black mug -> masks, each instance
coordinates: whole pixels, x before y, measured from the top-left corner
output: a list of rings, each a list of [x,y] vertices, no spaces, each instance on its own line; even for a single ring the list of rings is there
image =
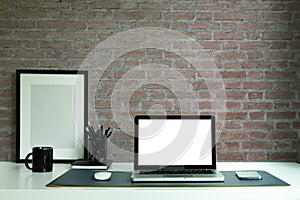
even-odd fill
[[[25,159],[25,164],[26,168],[27,168],[33,172],[51,172],[53,168],[53,148],[51,147],[33,147],[32,150],[32,152],[27,155]],[[32,167],[29,166],[28,160],[31,155],[32,155]]]

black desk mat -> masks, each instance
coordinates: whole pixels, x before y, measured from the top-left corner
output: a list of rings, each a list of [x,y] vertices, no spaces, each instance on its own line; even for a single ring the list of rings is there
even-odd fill
[[[110,180],[106,181],[98,181],[94,180],[93,175],[97,170],[70,169],[70,170],[48,184],[45,186],[50,187],[232,187],[265,186],[289,186],[289,184],[281,180],[265,171],[256,171],[264,178],[261,180],[239,180],[236,176],[234,171],[220,171],[225,177],[225,182],[160,182],[152,183],[154,182],[133,183],[130,178],[131,174],[130,172],[113,172]]]

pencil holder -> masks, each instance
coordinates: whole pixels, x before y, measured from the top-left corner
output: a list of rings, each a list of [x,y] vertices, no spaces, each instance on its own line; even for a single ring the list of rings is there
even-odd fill
[[[107,138],[99,139],[101,138],[89,138],[88,141],[88,152],[89,152],[88,156],[89,160],[97,162],[103,162],[107,160]]]

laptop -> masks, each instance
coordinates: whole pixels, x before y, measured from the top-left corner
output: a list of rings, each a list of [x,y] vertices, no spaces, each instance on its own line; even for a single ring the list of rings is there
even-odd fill
[[[215,120],[214,116],[208,115],[137,115],[134,119],[134,170],[131,176],[132,182],[191,182],[195,181],[208,182],[212,181],[219,182],[224,181],[224,177],[220,172],[216,170],[215,128]]]

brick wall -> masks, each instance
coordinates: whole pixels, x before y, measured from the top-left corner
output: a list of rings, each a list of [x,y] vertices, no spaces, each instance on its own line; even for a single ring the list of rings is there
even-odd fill
[[[15,68],[33,69],[80,69],[85,58],[98,44],[114,35],[134,28],[157,27],[178,31],[196,40],[213,59],[224,83],[226,95],[226,116],[224,125],[217,144],[218,160],[277,161],[299,161],[300,114],[299,89],[300,72],[299,67],[300,45],[300,3],[295,0],[279,1],[259,1],[201,1],[157,1],[153,2],[137,1],[0,1],[0,160],[15,160],[16,121],[15,106]],[[191,84],[197,97],[200,113],[214,113],[209,89],[203,78],[185,59],[169,51],[152,48],[150,49],[139,49],[127,53],[116,59],[107,68],[98,81],[95,98],[90,100],[97,117],[91,115],[90,121],[95,124],[109,124],[118,127],[113,118],[111,100],[115,86],[129,70],[137,66],[153,63],[160,64],[164,70],[136,71],[135,78],[141,78],[145,81],[151,77],[156,79],[157,83],[149,83],[135,89],[134,93],[128,97],[130,117],[137,113],[156,112],[181,113],[182,106],[176,97],[176,92],[189,98],[191,94],[186,93],[180,81],[184,80]],[[123,125],[129,130],[117,129],[112,141],[110,157],[116,160],[132,160],[132,136],[124,133],[131,130],[131,124]],[[162,84],[164,80],[173,80],[173,88],[167,88]],[[180,78],[176,73],[166,70],[162,66],[168,66],[184,76]],[[132,81],[126,87],[134,87],[136,82]],[[130,95],[121,90],[123,96]],[[178,44],[177,48],[181,48],[183,44]],[[91,76],[96,76],[90,71]]]

